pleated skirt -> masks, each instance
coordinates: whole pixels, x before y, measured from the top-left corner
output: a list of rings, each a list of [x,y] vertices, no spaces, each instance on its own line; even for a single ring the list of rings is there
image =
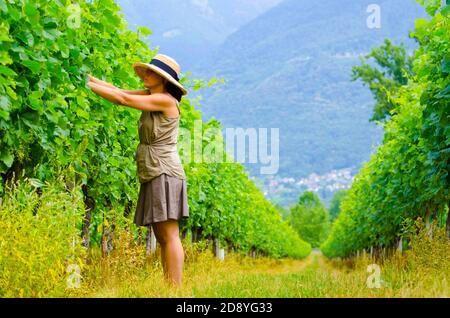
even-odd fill
[[[140,226],[148,226],[153,223],[166,221],[170,219],[177,220],[189,217],[189,210],[187,192],[187,184],[185,179],[180,179],[163,173],[157,177],[147,182],[140,184],[140,189],[134,219],[134,223]]]

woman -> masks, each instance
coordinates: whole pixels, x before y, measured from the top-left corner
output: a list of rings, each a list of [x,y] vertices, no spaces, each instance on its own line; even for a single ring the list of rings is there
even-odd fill
[[[140,142],[135,157],[140,185],[140,191],[135,214],[134,221],[138,226],[152,226],[157,240],[161,247],[161,257],[165,278],[177,285],[181,285],[184,259],[184,253],[179,234],[178,220],[189,217],[189,210],[187,196],[186,176],[177,151],[177,142],[180,113],[179,102],[183,95],[187,94],[186,90],[179,82],[178,75],[180,71],[178,63],[168,55],[158,54],[148,63],[135,63],[133,66],[136,73],[144,82],[145,90],[126,90],[120,89],[111,84],[90,76],[88,86],[98,95],[114,103],[142,110],[138,128]]]

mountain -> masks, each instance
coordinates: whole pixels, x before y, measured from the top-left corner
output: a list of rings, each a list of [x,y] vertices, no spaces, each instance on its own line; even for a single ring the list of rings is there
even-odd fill
[[[369,28],[373,12],[369,6],[374,1],[358,0],[326,0],[318,1],[296,0],[286,0],[248,23],[232,34],[214,52],[209,58],[198,62],[193,69],[194,76],[200,78],[223,77],[228,83],[218,85],[214,90],[200,91],[202,97],[201,108],[205,120],[214,117],[221,121],[225,127],[262,128],[279,128],[279,142],[280,152],[278,177],[304,178],[313,173],[324,174],[335,169],[352,168],[355,173],[363,162],[367,161],[382,137],[382,127],[369,122],[374,102],[369,90],[359,82],[351,82],[351,67],[360,63],[360,57],[383,43],[384,38],[390,38],[397,46],[403,40],[412,51],[416,44],[408,37],[408,31],[413,29],[415,18],[426,17],[424,9],[413,0],[377,0],[380,17],[380,28]],[[253,176],[264,177],[260,172],[261,165],[245,163]]]
[[[160,47],[160,52],[174,57],[181,65],[182,71],[190,69],[198,60],[210,55],[211,51],[223,43],[227,36],[237,30],[243,25],[275,5],[282,0],[166,0],[162,1],[152,0],[115,0],[121,8],[125,18],[130,23],[130,28],[134,29],[136,25],[145,26],[151,29],[153,33],[150,38],[150,45]]]

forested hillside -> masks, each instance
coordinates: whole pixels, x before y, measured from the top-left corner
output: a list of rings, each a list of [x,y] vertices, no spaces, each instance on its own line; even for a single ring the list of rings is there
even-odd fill
[[[417,45],[414,40],[408,39],[408,32],[414,28],[414,19],[426,16],[424,9],[413,0],[379,1],[381,28],[369,28],[367,21],[372,12],[366,12],[371,1],[361,0],[322,1],[286,0],[246,25],[227,38],[210,60],[200,61],[196,71],[203,77],[217,76],[226,80],[227,84],[217,85],[217,90],[203,91],[202,110],[207,119],[213,117],[221,120],[225,127],[280,127],[280,165],[279,176],[296,178],[305,177],[312,173],[325,174],[333,169],[360,168],[362,163],[369,159],[373,149],[382,139],[383,129],[370,122],[374,103],[369,91],[359,82],[351,82],[351,68],[360,63],[360,56],[369,53],[372,48],[381,45],[386,37],[397,45],[404,41],[411,52]],[[246,166],[253,175],[264,177],[259,170],[262,165],[246,163]]]
[[[116,0],[125,16],[126,20],[130,22],[130,26],[133,31],[136,25],[149,27],[152,31],[151,44],[159,46],[160,50],[176,58],[183,67],[182,72],[192,71],[192,67],[212,53],[225,39],[229,35],[254,18],[282,0],[216,0],[210,1],[196,0]]]

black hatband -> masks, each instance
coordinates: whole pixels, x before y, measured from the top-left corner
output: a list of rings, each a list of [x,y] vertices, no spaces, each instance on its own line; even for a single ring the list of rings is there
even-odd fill
[[[152,59],[150,63],[149,64],[155,65],[163,70],[173,77],[175,80],[179,82],[179,79],[177,74],[170,66],[163,62],[157,59]]]

